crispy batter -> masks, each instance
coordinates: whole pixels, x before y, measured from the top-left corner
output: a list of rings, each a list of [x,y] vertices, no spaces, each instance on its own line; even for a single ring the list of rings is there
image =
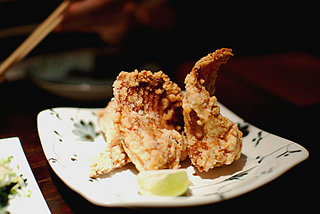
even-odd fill
[[[108,104],[105,109],[97,113],[98,117],[98,124],[101,130],[104,135],[106,141],[110,147],[114,146],[121,145],[120,138],[120,134],[118,130],[114,127],[113,119],[116,111],[115,110],[115,101],[113,97],[110,102]]]
[[[185,130],[187,137],[188,144],[187,147],[189,157],[194,165],[201,171],[207,171],[212,168],[223,165],[229,165],[235,160],[239,159],[241,154],[242,140],[242,134],[234,123],[220,114],[220,109],[217,104],[217,100],[215,96],[213,96],[215,89],[215,82],[218,70],[221,64],[225,64],[232,55],[231,49],[223,48],[213,53],[209,54],[198,61],[193,68],[190,74],[188,74],[185,80],[186,88],[186,94],[183,100],[183,112],[185,124]]]
[[[174,83],[161,71],[154,73],[147,71],[138,72],[136,69],[133,73],[121,72],[114,83],[114,95],[116,103],[116,117],[114,121],[117,128],[118,128],[123,139],[122,144],[126,153],[139,171],[167,168],[179,168],[179,162],[186,158],[186,153],[185,136],[181,130],[183,125],[182,112],[182,101],[183,95],[180,88]]]
[[[104,135],[105,139],[107,143],[106,147],[99,155],[99,156],[94,159],[90,168],[90,172],[89,177],[97,177],[100,175],[105,174],[116,168],[120,168],[129,162],[131,162],[124,150],[121,141],[121,137],[118,129],[116,129],[114,124],[113,119],[115,115],[115,102],[113,98],[104,110],[98,113],[98,123],[100,128]]]
[[[107,147],[99,156],[91,167],[91,177],[95,177],[109,172],[113,169],[121,167],[132,160],[139,171],[167,168],[180,168],[179,162],[189,156],[193,165],[201,171],[207,171],[212,168],[224,165],[228,165],[240,158],[242,145],[242,134],[234,123],[220,114],[220,109],[214,96],[217,73],[220,66],[226,63],[232,54],[230,49],[223,48],[200,59],[185,79],[186,87],[186,93],[184,97],[179,87],[160,71],[153,74],[149,71],[121,72],[114,83],[114,98],[100,115],[98,122],[105,136]],[[182,131],[184,115],[185,129]],[[184,131],[186,132],[187,138],[185,136]]]

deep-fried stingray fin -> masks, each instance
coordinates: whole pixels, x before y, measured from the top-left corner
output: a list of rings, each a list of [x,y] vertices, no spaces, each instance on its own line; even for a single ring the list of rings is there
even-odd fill
[[[217,50],[200,59],[194,66],[190,75],[194,75],[194,77],[198,81],[194,81],[195,86],[199,87],[204,86],[207,91],[209,92],[210,96],[213,96],[215,91],[215,84],[219,68],[222,64],[226,64],[230,57],[231,56],[233,56],[232,51],[232,50],[227,48],[223,48],[218,50]]]
[[[124,150],[121,141],[122,140],[119,131],[115,126],[113,120],[115,116],[116,111],[115,110],[115,102],[113,98],[108,104],[104,110],[97,113],[98,119],[98,123],[106,141],[106,146],[104,150],[96,157],[92,161],[90,168],[90,172],[89,177],[97,177],[101,175],[106,174],[115,169],[120,168],[130,162],[131,162]]]
[[[179,162],[186,157],[186,153],[185,138],[181,130],[183,121],[181,117],[182,113],[182,96],[181,89],[174,83],[161,71],[154,73],[147,71],[138,72],[137,70],[133,72],[121,72],[114,83],[114,95],[116,103],[117,118],[115,123],[119,128],[123,141],[123,147],[131,160],[139,171],[167,168],[179,168]]]
[[[234,160],[239,159],[242,146],[242,134],[234,123],[220,114],[220,109],[217,104],[217,100],[215,96],[213,96],[215,89],[215,82],[218,70],[221,65],[226,63],[232,54],[231,49],[223,48],[199,60],[195,65],[190,74],[188,74],[185,80],[186,88],[186,93],[183,102],[183,112],[185,124],[185,130],[188,144],[187,149],[189,157],[194,165],[201,171],[207,171],[210,169],[218,166],[231,164]]]

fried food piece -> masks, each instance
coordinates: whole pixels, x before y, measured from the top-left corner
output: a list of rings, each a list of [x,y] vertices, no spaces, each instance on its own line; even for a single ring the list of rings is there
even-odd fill
[[[181,129],[183,125],[182,112],[182,101],[183,95],[180,88],[174,83],[170,81],[169,77],[161,71],[154,73],[146,70],[139,72],[136,69],[133,73],[121,72],[114,83],[114,97],[116,101],[116,112],[115,125],[119,128],[121,136],[123,139],[122,144],[124,149],[132,162],[139,171],[169,168],[175,169],[180,167],[179,162],[186,158],[187,155],[186,150],[185,137]]]
[[[188,142],[187,149],[189,157],[194,165],[201,171],[208,171],[209,169],[223,165],[228,165],[240,158],[242,145],[242,134],[239,130],[236,124],[220,114],[220,109],[217,104],[217,100],[215,96],[213,96],[215,89],[215,82],[220,65],[225,64],[232,55],[231,49],[223,48],[209,54],[198,61],[193,68],[190,74],[188,74],[185,80],[186,94],[183,100],[183,112],[185,124],[185,130]]]
[[[104,135],[107,145],[105,149],[99,154],[99,156],[94,159],[92,164],[90,167],[90,172],[89,177],[97,177],[101,175],[106,174],[113,170],[113,169],[120,168],[126,164],[130,162],[130,160],[124,150],[121,142],[121,138],[119,130],[115,126],[113,120],[115,113],[115,101],[116,100],[112,99],[104,110],[98,113],[98,123],[101,130]]]
[[[105,109],[97,113],[98,119],[98,124],[101,130],[104,135],[105,139],[108,144],[108,146],[114,146],[121,145],[120,138],[120,134],[118,130],[116,129],[115,128],[113,121],[114,116],[116,112],[115,109],[115,101],[113,97],[110,102],[108,104]]]

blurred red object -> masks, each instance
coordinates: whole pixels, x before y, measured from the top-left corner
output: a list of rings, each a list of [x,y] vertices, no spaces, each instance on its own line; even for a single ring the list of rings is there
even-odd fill
[[[315,105],[320,103],[320,59],[311,55],[303,53],[288,53],[284,54],[279,54],[255,57],[241,57],[237,58],[235,57],[223,68],[238,76],[249,83],[261,88],[281,98],[300,106],[306,106]]]

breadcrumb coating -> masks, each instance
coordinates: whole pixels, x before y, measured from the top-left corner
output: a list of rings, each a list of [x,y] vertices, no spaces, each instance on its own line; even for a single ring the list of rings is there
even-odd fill
[[[106,108],[102,111],[97,113],[98,119],[98,124],[103,134],[106,141],[106,147],[92,162],[90,168],[90,172],[89,177],[97,177],[101,175],[106,174],[116,168],[120,168],[130,162],[131,162],[123,148],[121,141],[122,140],[120,134],[119,130],[115,126],[113,120],[115,116],[116,111],[115,110],[115,101],[113,98],[108,104]]]
[[[121,72],[114,83],[114,96],[116,103],[116,114],[114,122],[120,133],[123,140],[122,144],[131,161],[139,171],[169,168],[180,168],[179,162],[186,158],[186,152],[185,137],[182,131],[183,122],[182,115],[182,101],[183,95],[180,88],[174,83],[161,71],[154,73],[144,70],[140,72],[136,70],[133,72]]]
[[[186,93],[183,102],[183,112],[185,124],[185,130],[188,144],[187,147],[188,155],[194,165],[201,171],[208,171],[209,169],[223,165],[228,165],[240,158],[242,145],[242,134],[239,130],[236,124],[220,114],[220,109],[217,103],[217,98],[213,95],[215,91],[215,83],[218,71],[221,65],[226,63],[232,54],[231,49],[223,48],[209,54],[198,61],[193,68],[190,74],[188,74],[185,80],[186,88]]]
[[[192,70],[185,80],[186,92],[184,96],[178,85],[174,83],[161,71],[153,73],[148,71],[121,72],[114,83],[113,88],[114,97],[103,111],[98,114],[98,122],[107,142],[105,150],[95,159],[91,167],[90,177],[95,177],[107,173],[116,168],[120,168],[131,161],[139,171],[161,169],[166,168],[175,169],[180,167],[180,162],[189,156],[191,163],[201,171],[205,171],[223,165],[228,165],[240,158],[242,145],[242,134],[237,125],[220,114],[220,109],[217,103],[217,99],[214,95],[216,78],[220,66],[226,63],[233,54],[231,49],[222,48],[200,59],[194,66]]]

